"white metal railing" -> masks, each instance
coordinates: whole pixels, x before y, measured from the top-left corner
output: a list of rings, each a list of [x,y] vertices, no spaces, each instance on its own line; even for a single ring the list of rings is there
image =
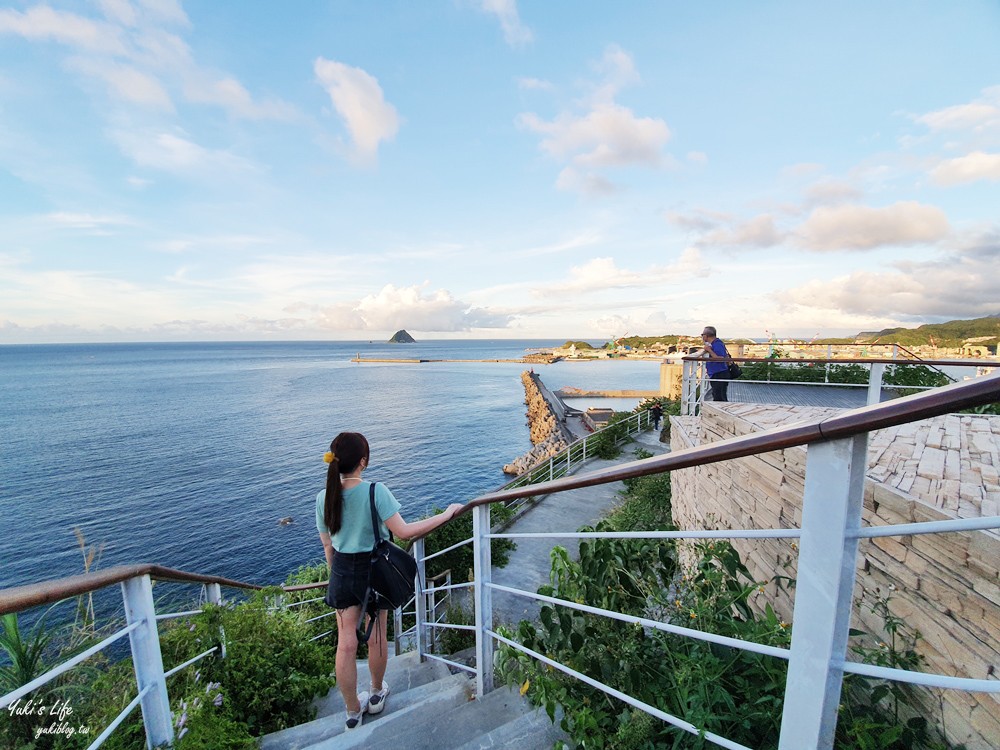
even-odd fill
[[[202,610],[157,615],[153,598],[151,575],[145,574],[133,576],[121,581],[121,585],[126,621],[126,625],[98,643],[44,673],[35,679],[0,697],[0,711],[16,707],[19,701],[35,690],[51,682],[126,636],[129,640],[138,694],[100,733],[86,750],[96,750],[131,713],[140,705],[149,748],[171,744],[175,741],[167,688],[167,678],[220,650],[218,645],[168,670],[164,670],[157,626],[158,621],[197,614]],[[205,583],[204,587],[206,600],[214,604],[222,604],[221,586],[217,583]]]
[[[831,359],[826,364],[816,364],[824,370],[824,381],[793,381],[780,379],[782,368],[800,363],[794,359],[782,359],[774,361],[754,359],[753,363],[773,364],[775,377],[763,381],[740,377],[737,381],[727,380],[732,395],[732,384],[789,385],[815,387],[867,389],[866,403],[870,405],[880,403],[884,390],[931,391],[935,386],[898,385],[884,383],[886,366],[924,366],[941,372],[933,361],[917,360],[901,360],[898,365],[883,361],[862,362]],[[681,415],[698,415],[701,404],[705,402],[711,391],[706,366],[708,359],[683,359],[681,402]],[[848,383],[830,382],[830,367],[842,367],[849,364],[859,364],[869,369],[868,383]],[[979,376],[983,366],[981,362],[948,362],[948,367],[964,367],[972,370],[972,377]],[[736,358],[736,362],[744,365],[751,360]],[[952,378],[942,372],[945,377]]]
[[[493,653],[496,643],[502,643],[675,726],[731,750],[750,750],[743,745],[709,732],[531,650],[493,630],[492,596],[495,591],[639,624],[646,627],[788,660],[788,668],[778,750],[832,749],[843,678],[848,673],[942,688],[1000,694],[1000,679],[983,680],[924,673],[851,662],[846,657],[859,540],[872,537],[956,532],[977,529],[1000,529],[1000,516],[983,518],[862,528],[861,517],[869,430],[947,413],[956,400],[943,407],[939,396],[976,392],[975,405],[1000,400],[1000,374],[981,378],[979,382],[957,384],[813,422],[735,438],[626,464],[619,467],[547,483],[541,489],[548,494],[751,455],[778,447],[808,446],[801,529],[739,530],[671,532],[547,532],[540,534],[491,533],[490,503],[506,499],[503,491],[473,501],[473,536],[460,544],[473,544],[476,648],[476,689],[480,697],[493,689]],[[714,635],[647,618],[640,618],[491,582],[490,540],[531,537],[587,539],[602,538],[682,539],[713,538],[799,538],[799,553],[791,646],[784,649]],[[420,567],[424,564],[422,539],[415,548]],[[856,427],[859,417],[867,417],[868,429]],[[418,616],[418,629],[430,627]]]
[[[618,422],[612,423],[573,442],[566,448],[545,460],[540,462],[523,472],[517,477],[501,487],[501,491],[554,480],[570,474],[595,457],[594,443],[610,435],[615,436],[614,441],[616,445],[626,440],[631,436],[647,429],[652,424],[652,418],[648,410],[640,409]],[[506,505],[516,511],[528,502],[530,498],[519,498]]]

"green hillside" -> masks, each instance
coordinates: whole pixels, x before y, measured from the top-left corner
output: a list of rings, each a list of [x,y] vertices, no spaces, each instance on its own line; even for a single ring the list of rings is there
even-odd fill
[[[955,320],[939,324],[928,324],[913,328],[892,328],[874,332],[860,332],[855,339],[858,343],[872,343],[877,340],[882,343],[897,343],[905,346],[916,345],[935,345],[941,347],[957,347],[972,339],[986,338],[975,343],[994,346],[1000,341],[1000,314],[971,320]]]
[[[1000,341],[1000,314],[991,316],[967,320],[955,320],[944,323],[923,325],[916,328],[891,328],[873,332],[860,332],[856,336],[817,339],[812,343],[821,344],[872,343],[896,343],[904,346],[931,345],[948,348],[959,347],[970,340],[981,339],[974,342],[987,346],[997,346]],[[697,335],[666,334],[658,336],[631,336],[617,340],[618,344],[636,349],[649,347],[658,343],[669,345],[699,345],[702,339]],[[726,342],[734,344],[753,343],[750,339],[726,338]]]

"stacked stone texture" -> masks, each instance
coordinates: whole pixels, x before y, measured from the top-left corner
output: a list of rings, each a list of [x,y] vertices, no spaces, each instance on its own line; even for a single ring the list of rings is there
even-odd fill
[[[876,645],[883,632],[883,619],[869,609],[878,598],[890,597],[889,610],[920,636],[915,649],[924,657],[923,671],[980,679],[997,679],[1000,674],[1000,536],[993,530],[861,540],[859,547],[853,626],[872,634]],[[997,515],[1000,498],[1000,417],[954,414],[875,432],[869,437],[869,465],[864,494],[863,525],[872,526]],[[800,528],[805,475],[806,448],[798,447],[676,472],[672,476],[673,517],[680,529]],[[705,405],[702,416],[672,418],[671,447],[675,450],[839,412],[833,409],[745,404]],[[1000,747],[1000,695],[920,689],[915,694],[923,704],[924,715],[943,724],[951,743],[964,743],[970,750]],[[762,581],[782,576],[796,577],[797,545],[791,540],[732,540],[754,577]],[[759,608],[770,601],[783,619],[792,622],[794,590],[771,582],[759,597]]]
[[[522,380],[525,390],[525,399],[530,440],[534,447],[529,452],[503,467],[503,471],[508,474],[518,475],[564,450],[568,445],[568,439],[564,429],[559,422],[541,391],[536,381],[537,376],[527,371],[522,374]]]

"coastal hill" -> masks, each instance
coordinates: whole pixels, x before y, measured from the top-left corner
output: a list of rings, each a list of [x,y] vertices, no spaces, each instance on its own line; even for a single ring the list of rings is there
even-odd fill
[[[400,343],[416,343],[415,339],[405,330],[401,329],[392,336],[387,343],[391,343],[395,344]]]
[[[944,348],[959,348],[966,344],[977,344],[985,346],[994,346],[1000,343],[1000,314],[980,318],[965,320],[955,320],[938,324],[928,324],[913,328],[898,327],[871,332],[860,332],[853,337],[821,338],[810,343],[818,344],[873,343],[894,343],[906,346],[934,346]],[[658,336],[631,336],[615,340],[615,344],[635,349],[646,348],[658,343],[669,345],[680,345],[699,344],[701,339],[697,336],[674,334],[666,334]],[[748,339],[722,336],[728,344],[753,343]],[[567,346],[571,343],[576,343],[579,350],[581,342],[567,342]]]
[[[920,326],[914,329],[904,328],[892,328],[874,332],[860,332],[855,338],[856,343],[873,343],[877,340],[888,341],[906,346],[919,345],[929,345],[941,347],[957,347],[967,343],[975,343],[985,345],[996,345],[1000,339],[1000,314],[968,320],[954,320],[939,324],[929,324]]]

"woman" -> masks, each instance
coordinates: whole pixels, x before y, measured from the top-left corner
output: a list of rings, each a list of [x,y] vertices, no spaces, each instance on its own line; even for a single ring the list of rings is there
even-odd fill
[[[331,602],[337,610],[338,644],[336,659],[337,684],[344,699],[347,712],[346,728],[350,730],[361,726],[364,713],[379,714],[384,708],[389,686],[383,681],[387,660],[387,608],[378,611],[378,620],[368,645],[371,691],[357,692],[357,628],[362,614],[370,567],[370,554],[375,542],[370,510],[369,484],[360,478],[369,463],[369,444],[361,433],[343,432],[334,439],[324,459],[328,464],[326,488],[318,493],[316,500],[316,521],[331,577]],[[397,538],[408,539],[424,535],[451,519],[464,506],[452,503],[444,513],[413,523],[406,523],[399,513],[400,505],[385,485],[376,484],[375,500],[382,538],[388,538],[390,530]]]

